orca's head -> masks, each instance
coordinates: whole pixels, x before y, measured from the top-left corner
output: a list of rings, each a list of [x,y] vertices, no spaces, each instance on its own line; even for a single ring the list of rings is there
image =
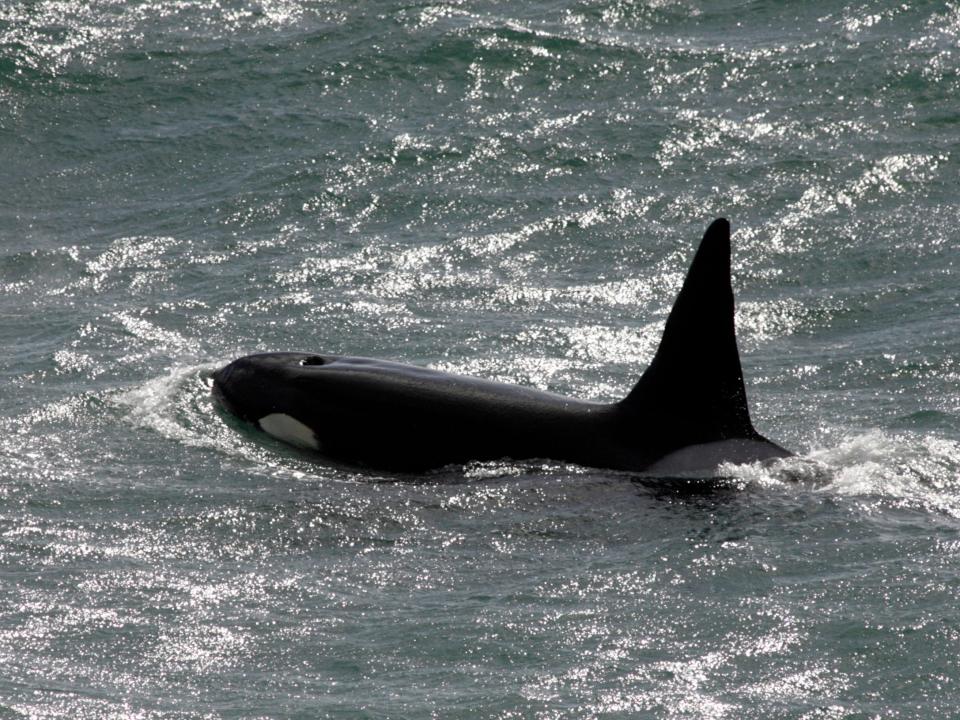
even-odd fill
[[[257,354],[241,357],[213,373],[213,395],[223,408],[234,415],[248,422],[256,422],[272,413],[289,412],[303,403],[304,378],[312,368],[325,365],[333,359],[315,354],[286,352]]]

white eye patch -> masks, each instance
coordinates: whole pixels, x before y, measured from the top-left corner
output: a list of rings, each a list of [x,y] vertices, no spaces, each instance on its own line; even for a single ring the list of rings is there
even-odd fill
[[[277,439],[299,447],[320,450],[320,444],[311,428],[292,417],[282,413],[273,413],[260,419],[258,423],[261,429]]]

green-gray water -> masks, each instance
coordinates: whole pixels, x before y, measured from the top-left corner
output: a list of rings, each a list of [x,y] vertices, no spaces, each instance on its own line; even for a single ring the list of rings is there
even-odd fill
[[[0,6],[0,518],[0,716],[98,718],[820,718],[955,717],[960,699],[960,312],[956,265],[960,211],[960,9],[955,3],[619,1],[413,4],[222,0],[166,2],[8,0]],[[403,480],[319,463],[223,418],[209,400],[208,371],[243,353],[292,349],[389,358],[607,401],[623,396],[648,363],[698,238],[717,215],[732,220],[740,347],[756,428],[802,455],[775,467],[726,468],[729,486],[690,494],[653,479],[550,464],[486,463]]]

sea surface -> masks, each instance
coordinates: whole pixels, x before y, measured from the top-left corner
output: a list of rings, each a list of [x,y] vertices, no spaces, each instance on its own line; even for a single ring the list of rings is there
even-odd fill
[[[0,718],[533,718],[958,718],[960,699],[960,9],[956,2],[660,0],[417,3],[267,0],[3,0],[0,20]],[[774,465],[724,466],[712,481],[688,482],[540,462],[471,464],[420,476],[387,475],[319,461],[227,418],[210,401],[210,372],[241,354],[279,349],[376,356],[603,401],[624,397],[650,360],[690,259],[709,221],[730,218],[740,351],[755,426],[799,455]]]

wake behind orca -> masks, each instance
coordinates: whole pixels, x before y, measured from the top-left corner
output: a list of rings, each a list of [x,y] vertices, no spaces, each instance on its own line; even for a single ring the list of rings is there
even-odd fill
[[[260,354],[239,358],[213,374],[213,394],[226,410],[285,442],[318,451],[331,459],[388,471],[415,472],[468,462],[504,459],[549,459],[602,468],[669,473],[710,471],[723,462],[741,463],[786,456],[791,453],[757,433],[750,419],[734,327],[734,301],[730,278],[730,227],[726,219],[718,219],[708,227],[670,314],[655,357],[630,393],[621,401],[610,404],[579,400],[533,389],[375,359],[289,352]]]

